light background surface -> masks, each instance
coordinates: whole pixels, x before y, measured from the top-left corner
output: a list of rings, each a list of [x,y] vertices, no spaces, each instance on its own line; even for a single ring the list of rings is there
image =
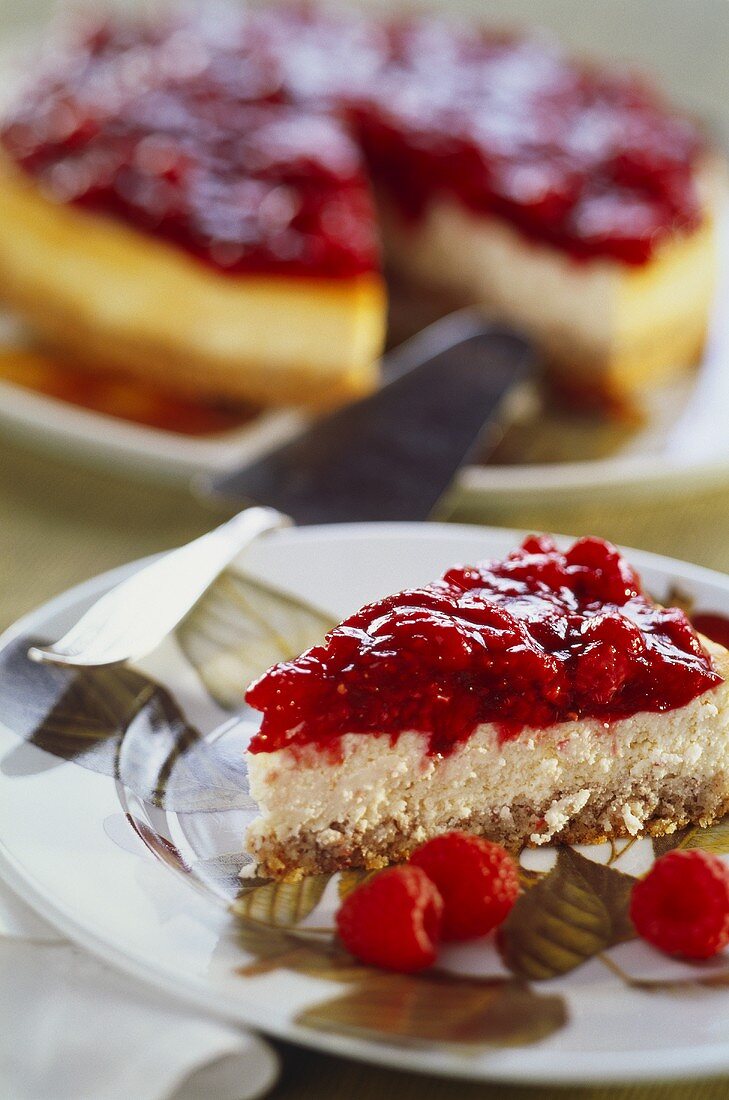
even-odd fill
[[[129,560],[180,543],[206,530],[217,518],[183,490],[130,480],[119,473],[91,469],[25,451],[21,445],[0,442],[0,628],[48,597],[88,577]],[[577,46],[595,49],[638,61],[665,59],[664,80],[685,103],[729,120],[729,74],[726,24],[727,0],[594,0],[494,3],[459,3],[484,18],[507,10],[513,18],[538,14],[539,23],[553,27]],[[709,491],[692,490],[670,502],[652,499],[626,503],[619,498],[603,499],[598,492],[577,502],[550,503],[547,498],[522,507],[483,505],[467,517],[511,526],[599,534],[625,543],[729,571],[729,487]],[[729,1094],[729,1081],[631,1089],[579,1090],[572,1092],[482,1086],[420,1078],[283,1046],[285,1072],[274,1100],[302,1100],[306,1098],[377,1098],[397,1096],[403,1100],[546,1100],[559,1095],[588,1100],[721,1100]],[[0,52],[17,54],[9,45],[13,31],[25,32],[53,6],[38,0],[4,0],[0,5]],[[695,32],[684,36],[678,51],[675,42],[675,11],[689,6],[695,15]],[[722,111],[710,91],[722,78],[728,85]]]

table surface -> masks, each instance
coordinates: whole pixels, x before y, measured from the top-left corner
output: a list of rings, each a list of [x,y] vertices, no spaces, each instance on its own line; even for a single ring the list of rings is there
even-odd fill
[[[194,499],[182,488],[126,479],[121,472],[67,464],[59,459],[2,443],[0,447],[0,557],[5,577],[0,589],[0,628],[69,586],[127,561],[183,543],[213,526],[222,517]],[[478,515],[453,513],[452,518],[522,528],[604,536],[614,541],[729,571],[729,487],[659,499],[602,498],[599,493],[584,494],[567,503],[484,508]],[[567,1095],[585,1100],[724,1100],[729,1094],[729,1081],[696,1082],[677,1085],[616,1089],[542,1090],[473,1085],[380,1069],[279,1044],[284,1069],[273,1100],[307,1100],[311,1098],[377,1098],[397,1095],[400,1100],[469,1100],[478,1097],[488,1100],[545,1100],[547,1096]]]

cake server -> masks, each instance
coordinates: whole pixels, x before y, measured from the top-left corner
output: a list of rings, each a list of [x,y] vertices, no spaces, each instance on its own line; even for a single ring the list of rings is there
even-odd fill
[[[237,471],[198,485],[197,490],[227,501],[246,502],[249,506],[224,524],[183,547],[160,556],[101,597],[57,643],[28,650],[33,660],[83,667],[112,665],[148,654],[176,626],[225,567],[258,536],[286,525],[359,521],[424,520],[431,517],[457,471],[475,449],[487,449],[507,400],[522,384],[534,365],[532,349],[520,337],[489,324],[477,314],[466,310],[434,324],[387,357],[384,367],[386,382],[378,392],[316,421],[292,440]]]

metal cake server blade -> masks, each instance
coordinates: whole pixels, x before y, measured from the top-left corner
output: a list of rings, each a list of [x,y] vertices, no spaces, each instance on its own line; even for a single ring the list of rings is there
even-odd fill
[[[485,450],[485,435],[492,430],[506,399],[534,366],[531,348],[512,332],[488,324],[477,314],[468,310],[438,322],[388,358],[386,385],[369,397],[337,410],[279,448],[239,470],[204,482],[201,490],[229,500],[263,502],[291,516],[298,525],[370,521],[420,521],[430,518],[457,471],[475,449]]]
[[[82,667],[104,666],[138,658],[153,650],[187,613],[224,568],[259,535],[286,525],[356,521],[419,520],[429,519],[460,466],[477,446],[483,451],[485,433],[492,430],[507,397],[520,387],[534,366],[533,350],[521,339],[467,310],[436,323],[390,356],[384,366],[386,383],[377,393],[318,420],[292,440],[240,470],[198,485],[197,490],[228,500],[247,501],[252,505],[218,528],[184,546],[159,557],[100,598],[59,642],[28,650],[35,661]]]

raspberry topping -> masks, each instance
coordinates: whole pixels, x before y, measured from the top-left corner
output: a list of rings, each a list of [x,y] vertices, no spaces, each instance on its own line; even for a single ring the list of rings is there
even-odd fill
[[[182,17],[156,23],[112,21],[78,37],[68,49],[53,57],[16,105],[3,128],[2,141],[7,151],[53,198],[118,218],[183,248],[226,274],[247,272],[347,277],[378,268],[378,248],[373,205],[359,147],[336,113],[292,96],[283,86],[279,64],[252,17],[219,11],[185,21]]]
[[[496,722],[503,740],[518,736],[525,727],[544,728],[558,722],[588,718],[607,723],[643,711],[664,711],[677,708],[722,682],[683,611],[663,608],[642,593],[639,578],[613,545],[594,538],[580,539],[564,553],[545,536],[529,538],[504,560],[450,568],[440,582],[394,595],[365,606],[328,634],[324,642],[295,660],[274,666],[249,688],[246,701],[264,714],[261,729],[250,744],[252,753],[312,742],[333,746],[344,733],[386,735],[395,740],[404,730],[426,733],[431,754],[446,754],[471,735],[479,723]]]
[[[337,914],[336,923],[340,938],[347,950],[364,963],[399,972],[408,973],[424,969],[434,964],[440,933],[443,905],[439,892],[424,871],[415,866],[398,866],[381,872],[358,887],[345,898]]]
[[[729,618],[719,613],[707,612],[691,613],[691,623],[697,631],[728,649],[729,647]]]
[[[729,869],[720,858],[703,850],[672,850],[656,862],[646,877],[634,886],[631,897],[630,916],[640,936],[667,954],[692,959],[704,959],[713,956],[729,944]]]
[[[630,264],[643,264],[671,232],[692,230],[702,219],[694,172],[705,143],[695,124],[670,109],[647,83],[628,74],[573,61],[543,37],[499,34],[429,18],[390,22],[296,6],[268,11],[221,11],[216,4],[208,11],[151,22],[111,20],[81,33],[36,72],[5,123],[1,139],[10,155],[55,198],[116,216],[183,247],[225,272],[268,271],[347,276],[378,265],[373,211],[360,153],[374,181],[408,219],[419,220],[444,195],[479,214],[494,214],[511,222],[523,235],[555,245],[579,259],[605,255]]]
[[[485,935],[502,922],[512,907],[519,893],[518,869],[513,859],[503,847],[480,837],[457,831],[453,831],[428,841],[411,856],[410,865],[420,867],[434,883],[443,900],[442,940],[463,940]]]
[[[493,33],[427,19],[400,21],[391,31],[391,55],[381,78],[358,113],[364,147],[374,175],[407,218],[421,218],[440,196],[453,197],[476,214],[494,214],[507,220],[528,237],[555,245],[578,259],[605,255],[629,264],[643,264],[670,232],[695,227],[702,217],[692,170],[704,146],[696,125],[670,110],[650,84],[618,68],[606,69],[572,60],[544,36]]]

